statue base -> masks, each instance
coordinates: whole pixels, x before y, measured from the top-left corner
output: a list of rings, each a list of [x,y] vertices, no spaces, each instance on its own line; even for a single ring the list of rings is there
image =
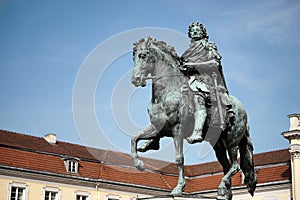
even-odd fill
[[[166,198],[175,199],[185,199],[189,198],[194,199],[192,198],[197,199],[218,199],[214,197],[209,197],[201,195],[193,194],[184,194],[181,196],[165,195],[159,195],[148,197],[140,198],[136,198],[136,200],[142,200],[159,199],[163,199],[161,198],[168,199]]]

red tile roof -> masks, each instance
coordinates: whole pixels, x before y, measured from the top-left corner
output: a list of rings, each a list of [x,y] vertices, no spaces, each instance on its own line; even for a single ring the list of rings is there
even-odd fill
[[[125,183],[169,190],[176,186],[177,180],[177,169],[176,164],[147,158],[143,158],[148,170],[141,172],[132,167],[132,161],[130,155],[123,153],[86,147],[81,145],[67,143],[58,140],[56,144],[50,144],[42,138],[12,132],[3,130],[0,130],[0,165],[30,170],[80,177]],[[290,156],[287,149],[273,151],[254,155],[254,162],[256,166],[266,166],[265,168],[261,167],[257,171],[259,183],[264,183],[285,180],[291,180],[289,160]],[[185,192],[191,192],[216,189],[223,175],[221,165],[217,162],[210,162],[208,163],[185,166],[185,175],[188,177]],[[68,173],[65,168],[63,160],[63,156],[79,158],[79,170],[77,174]],[[241,186],[241,177],[240,173],[233,177],[232,182],[233,186]],[[276,165],[280,163],[284,164]]]
[[[265,165],[274,164],[288,162],[290,161],[290,154],[288,149],[282,149],[280,150],[279,150],[267,152],[256,154],[255,154],[254,158],[254,162],[256,166],[260,166]]]

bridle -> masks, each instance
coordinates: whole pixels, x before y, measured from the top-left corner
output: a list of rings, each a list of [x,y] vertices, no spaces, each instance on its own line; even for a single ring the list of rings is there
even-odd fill
[[[158,81],[160,79],[169,77],[173,77],[184,76],[185,78],[185,75],[181,74],[171,74],[171,75],[157,76],[150,76],[149,78],[149,76],[144,79],[147,80],[151,80]]]

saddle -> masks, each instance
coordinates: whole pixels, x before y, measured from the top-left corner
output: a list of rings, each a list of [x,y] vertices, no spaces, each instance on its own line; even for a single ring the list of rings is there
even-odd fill
[[[229,128],[233,125],[234,117],[234,113],[231,109],[232,106],[230,105],[226,105],[223,103],[221,103],[221,112],[220,109],[220,105],[219,107],[217,101],[211,101],[210,99],[208,103],[206,103],[207,113],[207,118],[204,126],[216,128],[220,128],[224,130]],[[219,115],[222,114],[222,117]],[[223,122],[222,120],[223,118]]]

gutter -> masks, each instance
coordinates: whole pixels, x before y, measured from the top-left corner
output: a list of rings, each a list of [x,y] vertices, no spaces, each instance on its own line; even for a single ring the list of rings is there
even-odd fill
[[[27,169],[21,168],[13,167],[2,165],[0,165],[0,169],[16,171],[27,173],[31,173],[39,175],[43,175],[56,177],[60,178],[77,180],[81,181],[85,181],[93,183],[99,186],[99,184],[109,184],[113,185],[120,186],[132,187],[141,189],[152,190],[160,192],[165,192],[169,193],[171,191],[170,190],[152,187],[134,184],[129,183],[125,183],[113,181],[106,180],[100,179],[89,178],[67,175],[58,174],[50,172],[45,172],[34,170]]]

